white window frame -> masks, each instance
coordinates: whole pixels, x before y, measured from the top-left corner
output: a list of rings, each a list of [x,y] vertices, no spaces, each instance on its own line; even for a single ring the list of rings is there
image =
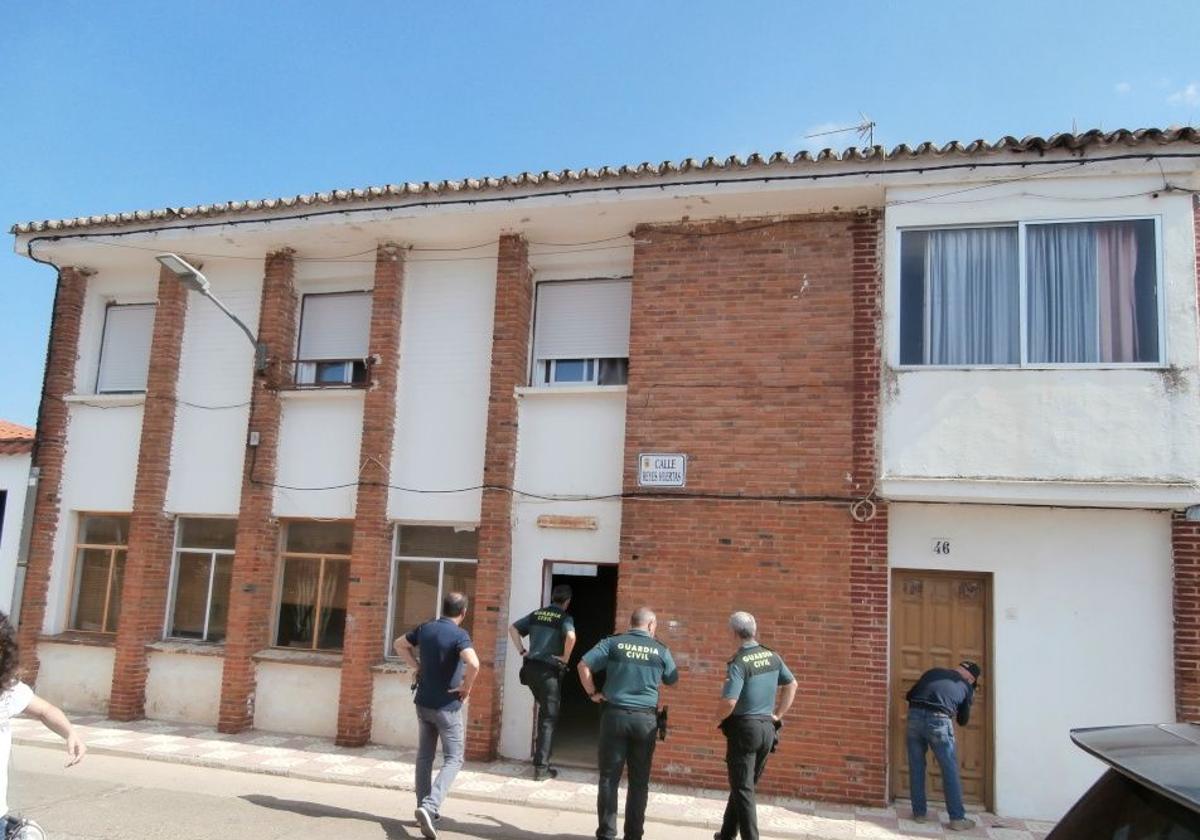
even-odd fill
[[[392,555],[390,567],[385,638],[384,642],[386,658],[394,660],[399,658],[395,652],[393,645],[396,638],[395,617],[395,592],[398,573],[398,566],[400,562],[433,563],[439,564],[438,573],[438,586],[435,600],[434,613],[430,620],[436,619],[440,613],[442,599],[444,594],[445,565],[449,563],[479,566],[478,558],[451,558],[399,555],[399,539],[401,527],[420,527],[426,523],[394,523]],[[436,527],[455,527],[440,522]]]
[[[225,642],[212,642],[208,640],[215,576],[215,570],[218,556],[235,556],[235,549],[190,548],[182,544],[182,524],[184,519],[215,519],[230,520],[230,517],[180,516],[176,518],[176,528],[169,585],[168,589],[169,597],[163,632],[164,639],[201,644],[223,645]],[[174,621],[180,557],[181,553],[196,554],[209,554],[209,571],[203,635],[202,639],[171,635]]]
[[[577,278],[549,279],[536,282],[533,296],[530,341],[529,348],[530,360],[530,386],[543,388],[595,386],[593,387],[627,387],[623,384],[614,386],[599,386],[600,360],[609,358],[629,360],[628,350],[626,356],[586,356],[580,355],[538,356],[537,336],[539,295],[543,287],[564,284],[599,283],[626,283],[632,287],[633,277],[583,277]],[[593,362],[593,376],[588,380],[555,382],[555,368],[559,360],[564,361],[584,360]]]
[[[328,291],[301,292],[300,309],[296,332],[295,357],[293,380],[296,387],[308,389],[367,388],[370,383],[370,367],[367,363],[370,353],[370,312],[374,304],[374,289],[343,289]],[[300,347],[303,342],[305,306],[309,298],[327,298],[336,296],[366,296],[371,304],[368,308],[367,333],[363,341],[368,351],[360,358],[301,359]],[[337,382],[323,382],[318,380],[318,367],[322,365],[338,365],[343,365],[342,379]],[[363,364],[366,369],[363,383],[353,382],[355,364]]]
[[[893,323],[895,327],[892,349],[894,369],[910,371],[951,370],[1078,370],[1123,369],[1159,370],[1167,367],[1165,266],[1161,215],[1147,214],[1133,214],[1125,216],[1071,217],[1038,218],[980,223],[905,226],[896,228],[895,252],[892,256],[893,275],[896,279]],[[1155,241],[1157,320],[1157,362],[1032,362],[1028,361],[1027,326],[1028,320],[1027,299],[1026,229],[1031,226],[1117,222],[1150,221],[1154,223]],[[903,234],[910,232],[942,230],[991,229],[989,228],[1016,228],[1018,232],[1019,310],[1019,362],[1010,364],[918,364],[901,362],[903,320],[901,308],[903,285],[901,252]]]
[[[94,394],[140,394],[146,392],[150,367],[152,361],[154,317],[157,313],[157,302],[129,302],[109,301],[104,305],[99,346],[98,346],[95,377],[95,384],[93,390]],[[104,349],[110,326],[109,315],[115,309],[133,309],[135,308],[152,310],[151,323],[151,344],[147,352],[146,383],[139,389],[130,390],[120,389],[101,389],[103,375],[105,358]]]

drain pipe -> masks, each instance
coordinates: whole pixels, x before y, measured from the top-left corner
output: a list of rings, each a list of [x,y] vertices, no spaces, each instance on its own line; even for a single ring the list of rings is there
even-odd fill
[[[40,477],[40,467],[31,466],[25,496],[14,582],[12,592],[12,601],[9,607],[10,621],[14,626],[18,626],[28,563],[28,558],[33,526],[34,512]]]

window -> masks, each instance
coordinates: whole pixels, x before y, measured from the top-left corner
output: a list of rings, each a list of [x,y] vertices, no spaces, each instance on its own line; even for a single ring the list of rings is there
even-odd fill
[[[75,586],[71,623],[73,630],[104,633],[116,633],[120,611],[120,604],[128,541],[129,516],[86,515],[81,517],[76,553]]]
[[[178,522],[173,578],[174,586],[168,625],[168,637],[221,643],[225,640],[237,524],[236,520],[209,518],[185,518]]]
[[[339,651],[343,648],[347,603],[349,567],[353,526],[348,522],[291,522],[286,529],[276,640],[276,646],[284,647]]]
[[[148,371],[155,310],[155,304],[118,305],[114,304],[106,307],[96,389],[97,393],[133,393],[145,391]]]
[[[395,556],[393,566],[392,606],[386,643],[388,654],[392,654],[391,643],[395,638],[416,626],[439,616],[443,594],[456,591],[464,592],[472,602],[474,598],[478,551],[478,531],[457,531],[454,527],[401,525],[397,527]],[[473,624],[474,604],[470,602],[464,627],[470,634]]]
[[[312,294],[303,296],[295,384],[308,387],[362,386],[366,384],[371,305],[371,294],[367,292]]]
[[[622,385],[627,383],[631,285],[629,280],[545,281],[537,285],[534,338],[534,384],[547,386],[577,384]]]
[[[1154,364],[1161,360],[1159,328],[1159,281],[1156,221],[1149,219],[1060,223],[1025,223],[1005,226],[902,231],[901,238],[901,363],[913,365],[959,365]]]

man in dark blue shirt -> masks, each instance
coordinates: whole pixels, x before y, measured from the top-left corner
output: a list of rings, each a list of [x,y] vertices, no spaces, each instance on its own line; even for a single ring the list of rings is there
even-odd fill
[[[560,711],[562,682],[576,639],[573,617],[567,613],[573,593],[569,584],[559,584],[552,589],[551,604],[534,611],[510,625],[510,637],[522,656],[521,680],[531,691],[538,705],[538,730],[534,753],[534,781],[556,778],[558,772],[549,763],[554,732]],[[528,636],[529,644],[527,651],[522,640]]]
[[[443,598],[441,618],[418,626],[395,642],[395,649],[415,670],[418,682],[415,700],[419,729],[419,740],[415,779],[417,805],[415,816],[424,836],[431,839],[437,836],[435,824],[440,815],[440,808],[464,760],[465,742],[461,706],[468,699],[480,666],[469,635],[460,627],[467,613],[468,599],[463,593],[451,592]],[[433,760],[439,738],[442,744],[443,765],[436,779],[431,781]]]
[[[979,665],[971,661],[963,661],[955,669],[936,668],[926,671],[907,693],[908,711],[906,741],[910,774],[910,790],[913,819],[917,822],[925,822],[927,805],[925,787],[926,751],[931,748],[941,769],[951,830],[967,830],[975,826],[975,822],[965,817],[954,729],[954,719],[963,727],[968,723],[976,683],[981,673]]]

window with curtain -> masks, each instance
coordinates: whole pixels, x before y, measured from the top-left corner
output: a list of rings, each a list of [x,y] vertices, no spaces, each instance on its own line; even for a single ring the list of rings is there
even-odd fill
[[[322,522],[298,521],[286,525],[276,636],[276,647],[340,651],[344,642],[353,524],[348,522]]]
[[[369,291],[343,293],[313,294],[303,295],[296,368],[296,385],[308,387],[340,387],[365,385],[367,377],[366,359],[368,352],[372,295]]]
[[[237,525],[236,520],[211,518],[183,518],[178,521],[173,581],[174,587],[168,624],[168,637],[222,643],[225,638]]]
[[[83,515],[80,519],[76,551],[75,578],[71,628],[79,631],[115,634],[120,614],[121,597],[128,542],[129,516]]]
[[[393,654],[392,640],[413,628],[440,615],[442,597],[448,592],[464,592],[470,601],[463,626],[470,634],[473,624],[475,587],[478,551],[478,532],[457,530],[453,527],[401,525],[397,528],[388,634],[385,644],[389,656]]]
[[[629,330],[632,287],[629,280],[600,280],[554,281],[538,283],[536,290],[533,384],[546,386],[563,385],[622,385],[627,383]]]
[[[140,304],[124,305],[112,304],[106,308],[99,363],[96,389],[96,393],[136,393],[145,391],[150,360],[155,304]]]
[[[902,231],[901,240],[900,360],[906,365],[1149,364],[1160,362],[1158,276],[1155,221],[1141,220],[1070,223],[1041,223],[1010,226]]]

